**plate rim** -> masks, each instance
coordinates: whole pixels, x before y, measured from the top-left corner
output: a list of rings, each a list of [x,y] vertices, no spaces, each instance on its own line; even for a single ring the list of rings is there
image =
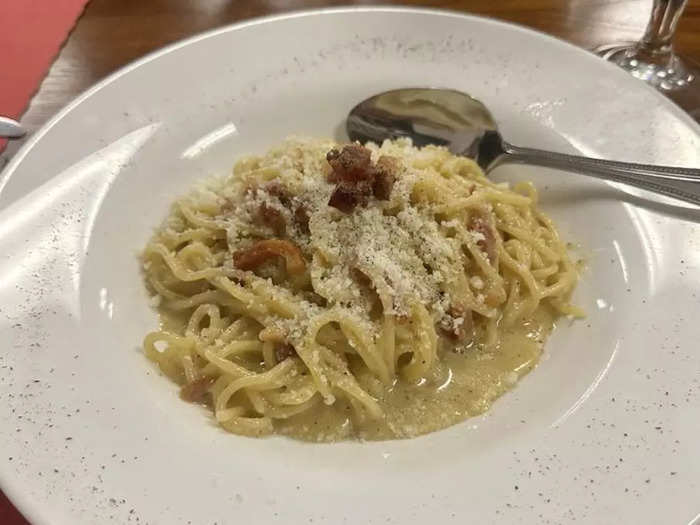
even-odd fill
[[[134,70],[154,60],[199,41],[229,32],[237,31],[259,25],[298,18],[328,15],[373,12],[418,14],[477,20],[491,24],[505,26],[521,32],[528,33],[566,47],[570,50],[606,65],[610,74],[629,75],[613,64],[598,57],[586,49],[566,40],[521,24],[492,17],[449,9],[380,5],[375,6],[348,6],[294,10],[289,12],[255,17],[208,30],[180,39],[150,52],[122,66],[75,96],[33,134],[18,150],[0,172],[0,195],[14,173],[33,148],[41,141],[46,134],[77,106],[108,85]],[[653,93],[666,109],[670,111],[700,137],[700,123],[696,122],[689,114],[657,90],[644,82],[638,82],[641,88]]]
[[[608,74],[629,76],[615,65],[601,59],[584,48],[555,36],[520,24],[492,17],[449,9],[382,5],[371,6],[346,6],[295,10],[283,13],[255,17],[207,30],[160,47],[122,66],[84,90],[74,97],[46,122],[20,147],[0,173],[0,194],[25,159],[48,133],[79,105],[107,86],[140,67],[180,49],[212,37],[261,25],[299,18],[330,15],[340,15],[360,13],[393,13],[422,15],[469,20],[502,27],[530,35],[564,47],[588,60],[594,60],[606,66]],[[13,477],[9,469],[0,469],[0,489],[23,517],[35,525],[49,525],[60,522],[47,516],[45,507],[36,506],[24,489],[24,484],[10,481]],[[638,82],[639,88],[652,92],[663,108],[681,121],[692,132],[700,138],[700,123],[694,121],[690,115],[657,90],[643,82]]]

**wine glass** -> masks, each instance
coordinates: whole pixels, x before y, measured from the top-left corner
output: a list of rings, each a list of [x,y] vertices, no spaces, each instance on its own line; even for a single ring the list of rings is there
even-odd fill
[[[650,20],[642,39],[635,43],[621,43],[601,46],[594,51],[599,56],[618,65],[634,76],[652,85],[690,113],[695,119],[700,121],[700,67],[688,60],[683,59],[674,53],[672,42],[679,18],[687,4],[687,0],[653,0],[653,6]]]

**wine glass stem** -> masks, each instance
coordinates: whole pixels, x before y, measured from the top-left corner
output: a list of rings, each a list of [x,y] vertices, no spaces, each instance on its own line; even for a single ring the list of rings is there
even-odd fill
[[[687,3],[687,0],[654,0],[651,18],[639,46],[639,51],[649,56],[654,62],[658,63],[667,60],[671,60],[673,52],[672,47],[672,42],[678,21]]]

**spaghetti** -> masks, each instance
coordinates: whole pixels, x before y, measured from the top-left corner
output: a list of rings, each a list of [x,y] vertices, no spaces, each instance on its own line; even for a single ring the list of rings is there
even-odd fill
[[[471,159],[454,156],[441,147],[414,148],[408,140],[387,141],[381,146],[338,145],[331,141],[294,138],[263,156],[239,160],[230,177],[209,180],[175,203],[169,216],[147,245],[142,255],[145,278],[164,320],[161,329],[145,336],[144,353],[181,386],[181,397],[210,405],[220,426],[233,433],[256,436],[277,432],[313,440],[332,440],[355,436],[372,439],[408,437],[447,426],[481,411],[533,366],[556,316],[580,314],[568,301],[577,281],[577,271],[551,220],[537,208],[537,193],[529,182],[512,188],[489,181]]]

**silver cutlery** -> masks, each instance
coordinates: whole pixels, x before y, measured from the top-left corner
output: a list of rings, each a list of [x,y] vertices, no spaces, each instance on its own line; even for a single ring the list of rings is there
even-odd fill
[[[19,138],[25,135],[25,131],[21,125],[16,121],[7,117],[0,116],[0,138],[5,138],[10,139]]]
[[[700,206],[700,169],[630,163],[571,155],[512,145],[503,139],[491,114],[483,103],[462,92],[447,89],[407,88],[389,91],[368,98],[353,108],[347,117],[346,126],[350,139],[361,142],[372,141],[380,143],[386,138],[410,137],[415,145],[437,144],[447,147],[452,153],[473,158],[486,173],[503,163],[523,163],[569,171],[626,184],[680,199]]]

